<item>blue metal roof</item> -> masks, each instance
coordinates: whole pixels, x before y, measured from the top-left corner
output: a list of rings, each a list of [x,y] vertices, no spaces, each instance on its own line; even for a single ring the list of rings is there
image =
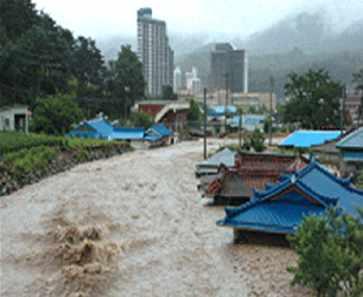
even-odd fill
[[[363,208],[363,192],[358,190],[351,186],[351,181],[342,179],[336,177],[320,164],[313,160],[308,166],[292,175],[283,178],[280,183],[273,185],[268,185],[264,191],[260,192],[255,192],[250,202],[234,209],[226,208],[226,217],[222,220],[217,222],[218,225],[249,230],[253,230],[265,232],[289,234],[293,233],[306,215],[321,215],[328,207],[336,207],[342,210],[342,213],[357,217],[358,215],[358,209]],[[313,200],[311,200],[305,197],[309,197]]]
[[[87,121],[83,122],[74,129],[67,134],[67,136],[84,138],[105,139],[111,139],[111,138],[113,131],[113,127],[110,123],[103,119],[94,119]]]
[[[95,119],[87,121],[86,124],[88,125],[98,132],[98,133],[106,138],[112,135],[113,131],[113,126],[107,121],[101,118],[99,119]]]
[[[208,116],[217,117],[224,116],[225,114],[225,109],[227,114],[233,114],[237,112],[237,110],[236,106],[232,105],[228,105],[226,109],[224,105],[220,105],[218,106],[213,106],[208,109]]]
[[[263,125],[265,120],[265,116],[263,115],[245,114],[247,115],[242,115],[242,123],[241,123],[243,128],[249,130],[253,130],[259,126]],[[233,118],[229,121],[229,125],[234,128],[239,127],[240,116],[236,115],[238,116],[231,117]]]
[[[111,138],[117,140],[143,140],[144,138],[145,130],[142,128],[114,128]]]
[[[157,123],[159,124],[154,124],[153,126],[149,128],[147,134],[155,134],[155,133],[162,137],[169,137],[173,135],[173,131],[172,131],[168,128],[162,123]]]
[[[292,133],[280,143],[280,146],[300,148],[309,148],[326,143],[326,142],[331,141],[338,139],[342,132],[337,130],[333,131],[311,130],[300,130]]]
[[[336,146],[341,149],[358,149],[363,150],[363,127],[360,128],[349,134],[339,141]]]
[[[95,119],[83,122],[76,128],[69,132],[67,135],[72,137],[87,138],[101,139],[114,140],[141,140],[144,138],[145,132],[143,128],[114,128],[107,120],[100,118]]]

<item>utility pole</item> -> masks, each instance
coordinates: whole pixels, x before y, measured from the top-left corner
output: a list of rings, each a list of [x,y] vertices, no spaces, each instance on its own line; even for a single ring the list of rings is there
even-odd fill
[[[272,146],[272,128],[273,122],[272,118],[273,110],[273,102],[274,84],[274,79],[272,75],[270,78],[270,95],[269,118],[269,146]]]
[[[340,101],[340,125],[341,135],[345,134],[344,133],[344,122],[345,104],[346,92],[346,88],[345,84],[342,88],[342,97]]]
[[[204,88],[204,94],[203,98],[204,108],[204,131],[203,135],[204,141],[203,145],[204,151],[204,160],[208,159],[207,158],[207,90],[208,89]]]
[[[243,147],[242,146],[242,113],[240,109],[239,111],[239,148]]]
[[[225,96],[225,100],[224,117],[225,118],[224,123],[225,133],[227,133],[227,110],[229,98],[229,75],[227,72],[225,75],[225,92],[226,92]]]

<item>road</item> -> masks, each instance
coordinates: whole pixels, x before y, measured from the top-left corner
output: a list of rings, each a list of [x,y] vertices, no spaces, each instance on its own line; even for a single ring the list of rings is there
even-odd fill
[[[1,224],[0,295],[9,297],[34,296],[44,297],[141,296],[206,296],[225,297],[263,296],[272,297],[309,296],[306,290],[290,287],[291,276],[286,270],[287,266],[295,264],[296,257],[290,249],[265,246],[243,245],[232,245],[232,230],[217,227],[215,221],[223,217],[223,208],[205,206],[196,189],[197,181],[194,176],[195,163],[202,158],[202,142],[184,142],[171,147],[147,151],[138,151],[109,159],[81,165],[69,171],[49,178],[0,199]],[[77,274],[71,279],[65,274],[70,271],[65,260],[59,261],[59,248],[55,239],[66,226],[94,226],[104,231],[98,240],[94,260],[103,265],[98,275],[91,278],[92,288],[83,292],[85,284],[77,285]],[[112,243],[118,250],[105,260],[105,255],[109,255]],[[217,143],[210,143],[212,149],[217,147]]]

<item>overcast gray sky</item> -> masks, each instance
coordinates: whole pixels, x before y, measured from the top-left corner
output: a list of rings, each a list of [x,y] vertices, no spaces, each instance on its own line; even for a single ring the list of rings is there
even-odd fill
[[[76,33],[96,38],[114,35],[134,35],[136,31],[136,12],[138,8],[146,6],[153,8],[154,16],[167,22],[169,32],[193,33],[202,32],[239,34],[243,37],[260,30],[270,25],[291,13],[303,10],[327,10],[333,17],[333,22],[345,25],[359,18],[363,10],[363,0],[100,0],[32,0],[37,4],[37,8],[49,13],[58,23]]]

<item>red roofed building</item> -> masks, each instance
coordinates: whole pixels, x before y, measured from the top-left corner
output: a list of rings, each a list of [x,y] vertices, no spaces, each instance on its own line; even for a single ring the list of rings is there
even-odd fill
[[[244,153],[236,155],[235,167],[231,168],[221,165],[217,175],[211,176],[200,182],[205,186],[199,188],[204,192],[202,196],[214,199],[214,203],[228,205],[239,205],[249,200],[252,195],[254,190],[259,190],[264,189],[267,184],[277,182],[281,175],[299,170],[306,166],[307,160],[293,156],[274,154],[261,154]]]

